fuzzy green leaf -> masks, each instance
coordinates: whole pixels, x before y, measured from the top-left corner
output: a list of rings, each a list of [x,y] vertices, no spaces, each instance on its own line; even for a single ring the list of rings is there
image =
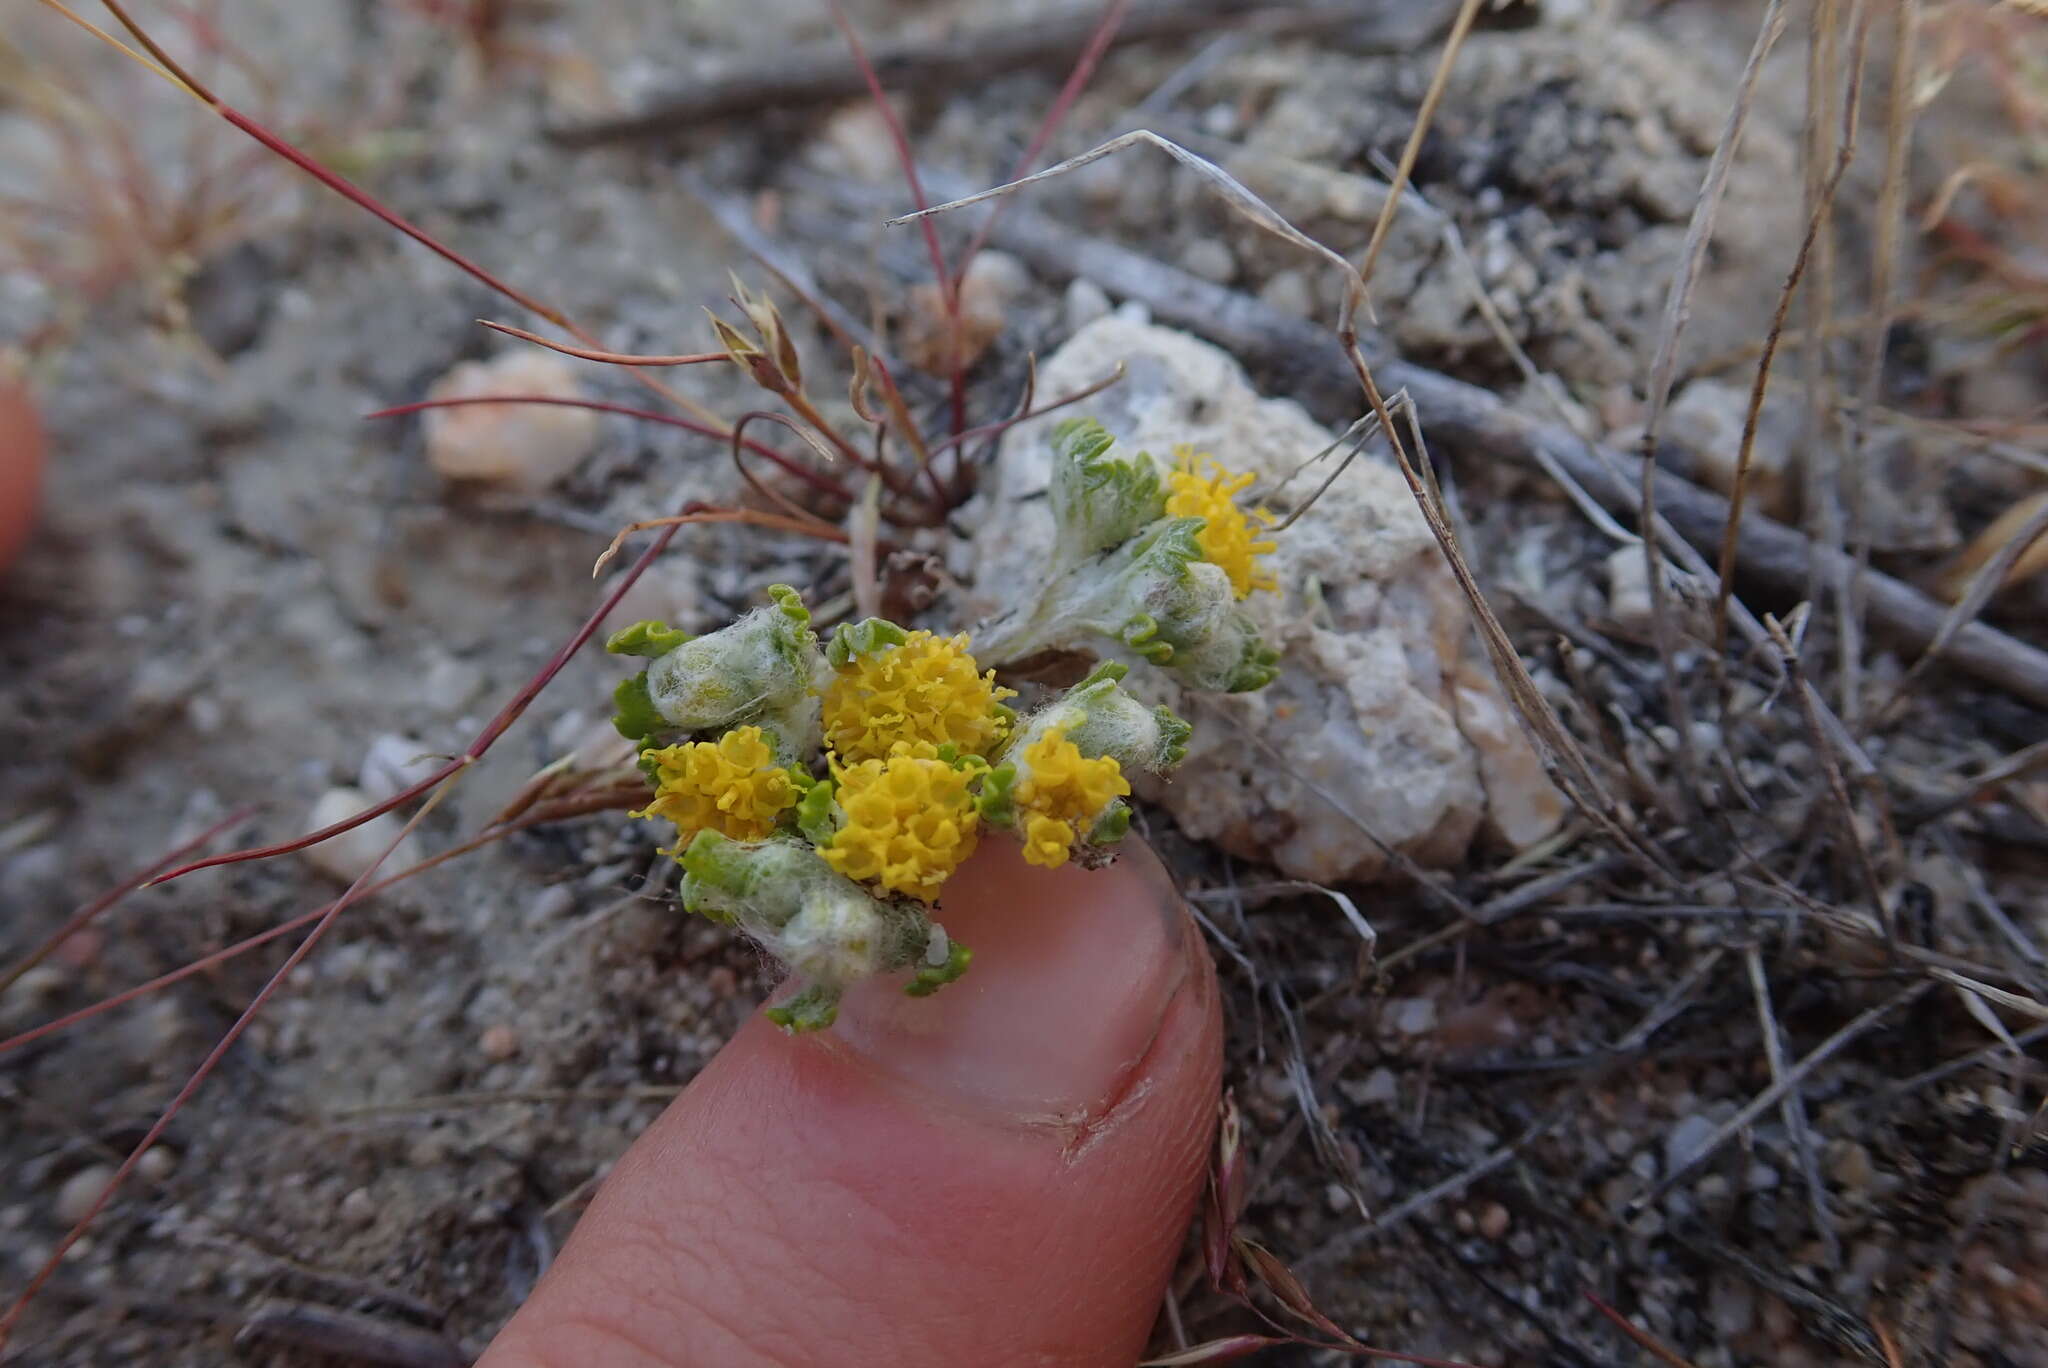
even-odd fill
[[[1052,430],[1054,456],[1048,494],[1056,528],[1055,561],[1070,565],[1129,541],[1140,529],[1164,515],[1166,499],[1161,473],[1156,462],[1145,452],[1130,453],[1117,448],[1111,435],[1094,419],[1078,418],[1063,421]]]
[[[904,992],[911,997],[927,997],[960,977],[967,971],[972,959],[972,950],[956,941],[949,942],[947,959],[943,964],[935,966],[927,964],[921,967],[905,987]]]
[[[623,681],[615,688],[613,697],[617,709],[612,724],[620,735],[637,743],[643,743],[664,727],[665,723],[648,690],[645,670]]]
[[[1132,819],[1131,808],[1120,799],[1111,803],[1097,818],[1085,838],[1090,845],[1106,846],[1118,843],[1128,832]]]
[[[653,658],[658,658],[692,639],[691,634],[670,628],[664,623],[654,620],[643,620],[611,635],[605,642],[605,650],[613,654]]]
[[[768,1019],[792,1034],[800,1034],[829,1028],[835,1022],[841,993],[838,989],[816,984],[805,988],[782,1005],[770,1008],[764,1013]]]
[[[855,659],[877,654],[907,641],[908,634],[902,627],[881,618],[868,618],[858,623],[842,624],[833,634],[826,651],[827,662],[836,670],[843,670]]]

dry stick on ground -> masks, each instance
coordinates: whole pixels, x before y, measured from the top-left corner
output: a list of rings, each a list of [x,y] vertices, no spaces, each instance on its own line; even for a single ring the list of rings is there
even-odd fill
[[[1807,1187],[1813,1219],[1825,1249],[1827,1267],[1838,1271],[1841,1266],[1841,1247],[1827,1203],[1827,1192],[1819,1172],[1803,1094],[1796,1086],[1787,1093],[1781,1105],[1781,1116],[1794,1143],[1804,1183]],[[1772,1079],[1776,1081],[1782,1077],[1787,1067],[1782,1030],[1778,1023],[1759,948],[1752,942],[1744,951],[1745,964]]]
[[[1933,980],[1924,978],[1859,1014],[1778,1077],[1686,1157],[1670,1167],[1659,1180],[1630,1204],[1630,1212],[1639,1212],[1660,1199],[1737,1133],[1753,1125],[1758,1117],[1804,1081],[1806,1077],[1889,1013],[1918,999],[1933,986]]]
[[[1114,296],[1144,304],[1158,320],[1207,337],[1258,368],[1283,370],[1295,392],[1327,413],[1350,409],[1356,393],[1348,361],[1326,330],[1116,244],[1086,236],[1020,204],[998,225],[993,242],[1050,278],[1085,277]],[[1611,512],[1632,516],[1640,510],[1632,481],[1642,473],[1639,458],[1584,441],[1560,425],[1537,421],[1515,411],[1494,393],[1427,368],[1391,358],[1367,344],[1367,354],[1385,387],[1407,391],[1436,443],[1524,465],[1537,465],[1539,452],[1568,472]],[[1751,583],[1779,594],[1801,596],[1815,571],[1832,572],[1847,557],[1776,521],[1750,515],[1739,526],[1735,566]],[[1951,666],[2039,707],[2048,707],[2048,653],[1981,623],[1970,623],[1954,633],[1944,657]],[[1950,609],[1904,581],[1873,571],[1865,583],[1872,626],[1908,648],[1924,650],[1936,640]],[[1666,471],[1656,474],[1657,506],[1662,516],[1687,540],[1700,548],[1717,549],[1729,512],[1728,500]]]
[[[1899,254],[1899,229],[1904,219],[1908,146],[1913,118],[1920,0],[1895,0],[1893,44],[1886,105],[1886,157],[1878,204],[1877,238],[1871,271],[1870,306],[1865,317],[1863,371],[1858,384],[1859,402],[1850,410],[1847,443],[1851,548],[1855,561],[1849,599],[1851,620],[1860,623],[1864,581],[1870,564],[1871,538],[1868,524],[1867,447],[1869,413],[1879,401],[1892,318],[1894,281]],[[1844,706],[1853,727],[1861,723],[1860,702],[1849,691],[1855,681],[1844,681]]]
[[[1986,793],[2007,783],[2048,767],[2048,739],[2028,746],[1997,762],[1956,794],[1910,810],[1902,817],[1902,824],[1915,827],[1936,820],[1973,803]]]
[[[549,137],[570,147],[674,136],[718,119],[848,100],[867,90],[865,77],[842,43],[835,41],[767,54],[630,114],[551,129]],[[1346,28],[1353,50],[1409,51],[1429,41],[1450,15],[1448,0],[1180,0],[1151,0],[1134,5],[1116,33],[1113,46],[1213,32],[1229,23],[1255,23],[1266,33],[1296,34]],[[1069,12],[1029,22],[955,32],[936,38],[906,38],[875,44],[868,53],[884,87],[930,90],[1021,70],[1070,64],[1085,50],[1102,19],[1099,6],[1085,4]]]
[[[1734,159],[1742,139],[1762,65],[1786,27],[1783,0],[1771,0],[1748,57],[1721,136],[1711,158],[1688,227],[1679,268],[1671,281],[1650,368],[1647,417],[1640,449],[1645,458],[1640,479],[1640,525],[1654,525],[1657,509],[1653,459],[1668,397],[1676,377],[1679,348]],[[1652,607],[1653,638],[1663,667],[1661,684],[1669,723],[1676,735],[1675,760],[1679,777],[1679,801],[1693,818],[1698,815],[1694,796],[1700,788],[1700,773],[1684,686],[1685,672],[1678,667],[1679,628],[1656,537],[1641,538]]]

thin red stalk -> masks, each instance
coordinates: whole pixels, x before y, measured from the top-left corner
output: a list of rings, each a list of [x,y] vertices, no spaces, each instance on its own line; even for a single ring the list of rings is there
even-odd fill
[[[745,427],[752,421],[769,421],[794,426],[794,421],[779,414],[757,410],[743,415],[735,422],[730,447],[733,464],[744,481],[767,501],[781,508],[792,517],[833,531],[837,530],[832,524],[796,504],[785,495],[760,481],[744,464],[744,448],[742,439]]]
[[[319,919],[333,907],[329,903],[187,963],[160,976],[13,1036],[0,1040],[0,1056],[95,1017],[258,948]],[[482,832],[468,840],[426,858],[363,889],[360,896],[366,898],[513,833],[536,825],[580,814],[563,803],[499,818]],[[612,795],[602,795],[609,807]]]
[[[1017,412],[1007,418],[969,430],[956,436],[944,439],[932,448],[934,455],[951,447],[962,453],[967,443],[988,436],[999,435],[1017,424],[1080,402],[1102,391],[1122,378],[1125,370],[1121,364],[1109,377],[1035,408],[1029,406],[1036,381],[1035,367],[1022,405]],[[955,458],[956,483],[964,458],[963,454]]]
[[[196,849],[206,844],[223,831],[247,819],[257,810],[252,806],[239,809],[188,840],[174,847],[149,865],[83,906],[23,958],[0,975],[1,994],[25,973],[43,960],[68,938],[85,927],[121,899],[144,885],[154,875]]]
[[[719,441],[731,440],[731,429],[721,430],[687,419],[613,402],[538,395],[488,395],[419,401],[387,408],[366,415],[366,420],[399,417],[431,409],[498,403],[536,404],[579,408],[612,413],[674,427]],[[852,495],[831,478],[797,464],[781,453],[755,440],[747,439],[745,443],[748,450],[771,461],[790,474],[835,497],[851,500]]]
[[[187,71],[130,16],[117,0],[101,1],[169,75],[233,126],[307,174],[507,298],[571,333],[580,341],[595,348],[598,339],[557,311],[519,290],[403,218],[339,174],[329,170],[249,116],[227,105]],[[710,410],[647,375],[635,372],[636,378],[649,389],[696,416],[723,436],[724,429]],[[85,23],[58,0],[43,0],[77,22]]]
[[[19,1296],[0,1319],[0,1346],[4,1343],[36,1294],[61,1265],[65,1257],[130,1174],[257,1016],[325,935],[341,912],[355,901],[376,872],[374,863],[321,915],[309,933],[274,972],[123,1161],[89,1208],[57,1243]],[[378,865],[412,832],[435,804],[430,801],[393,837],[377,860]]]
[[[1618,1310],[1607,1303],[1588,1289],[1584,1294],[1589,1302],[1637,1345],[1673,1368],[1693,1368],[1689,1362],[1630,1321]]]
[[[327,913],[333,904],[323,904],[318,908],[229,946],[194,960],[160,976],[0,1041],[0,1056],[168,986],[261,946],[311,923]]]
[[[577,631],[512,699],[487,723],[463,754],[393,797],[327,827],[283,843],[234,851],[183,865],[150,881],[154,884],[167,882],[209,867],[272,857],[300,850],[350,830],[423,794],[481,756],[518,718],[575,653],[586,644],[627,593],[672,541],[677,528],[667,527],[632,564]]]
[[[1063,86],[1005,181],[1015,182],[1030,173],[1090,80],[1131,8],[1131,0],[1110,0],[1101,20],[1077,58]],[[958,261],[958,279],[963,280],[975,256],[985,245],[995,224],[1009,202],[1007,198],[995,201]]]
[[[857,33],[846,14],[841,0],[826,0],[833,20],[847,43],[853,59],[869,89],[870,96],[889,133],[915,205],[920,212],[930,208],[906,132]],[[945,309],[951,341],[948,362],[953,431],[958,432],[965,428],[965,380],[957,356],[960,316],[956,282],[948,266],[934,221],[928,217],[919,220]]]
[[[579,332],[562,314],[517,288],[420,229],[339,174],[329,170],[251,118],[216,100],[212,107],[233,126],[384,223],[407,236],[502,295],[548,321],[571,332]]]
[[[633,367],[671,367],[731,360],[723,351],[687,354],[644,355],[577,347],[551,340],[531,331],[480,318],[477,322],[485,328],[529,342],[569,356],[601,363]]]
[[[758,510],[721,508],[692,502],[680,514],[637,521],[622,528],[593,565],[592,577],[600,573],[618,552],[627,538],[636,532],[657,528],[672,529],[695,524],[744,524],[813,537],[818,540],[844,545],[850,540],[847,531],[809,516],[802,521]]]

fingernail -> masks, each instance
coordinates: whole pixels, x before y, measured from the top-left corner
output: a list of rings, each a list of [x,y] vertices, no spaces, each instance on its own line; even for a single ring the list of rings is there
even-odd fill
[[[930,998],[908,998],[895,981],[869,981],[848,992],[834,1031],[838,1047],[861,1053],[875,1068],[945,1100],[1029,1120],[1069,1120],[1105,1110],[1130,1089],[1177,994],[1189,980],[1192,931],[1170,876],[1154,853],[1134,837],[1109,868],[1047,870],[1026,864],[1011,842],[991,840],[950,879],[934,917],[975,955],[969,973]]]

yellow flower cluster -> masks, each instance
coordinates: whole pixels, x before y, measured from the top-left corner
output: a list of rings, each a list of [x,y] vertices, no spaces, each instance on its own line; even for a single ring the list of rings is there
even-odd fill
[[[872,881],[889,890],[932,902],[945,881],[977,845],[979,818],[969,784],[986,766],[959,768],[938,758],[931,743],[897,743],[887,759],[869,759],[834,769],[838,783],[836,799],[847,820],[830,842],[819,847],[820,854],[833,869],[857,881]]]
[[[824,723],[828,745],[844,760],[856,762],[888,758],[899,741],[924,741],[936,745],[952,744],[962,755],[984,755],[1007,733],[1007,715],[998,705],[1015,692],[994,684],[994,670],[978,673],[964,633],[946,639],[920,629],[889,649],[852,658],[840,669],[824,696]]]
[[[795,805],[800,795],[791,773],[779,764],[760,726],[744,726],[728,732],[714,741],[679,744],[647,751],[645,759],[651,763],[656,790],[654,800],[631,816],[667,818],[678,827],[680,850],[699,831],[712,830],[737,841],[761,840],[773,831],[781,814]]]
[[[1084,758],[1076,745],[1067,739],[1064,728],[1053,727],[1024,750],[1023,759],[1028,777],[1016,786],[1015,800],[1024,813],[1024,856],[1029,863],[1053,869],[1065,864],[1082,833],[1077,824],[1092,821],[1114,800],[1129,795],[1131,788],[1114,757]]]
[[[1166,473],[1170,488],[1165,510],[1170,517],[1197,517],[1205,521],[1198,538],[1204,558],[1226,571],[1237,598],[1243,600],[1255,589],[1277,589],[1277,581],[1269,571],[1257,565],[1254,558],[1274,552],[1276,542],[1254,539],[1254,522],[1261,530],[1273,521],[1265,509],[1239,510],[1234,499],[1255,481],[1251,473],[1235,475],[1211,457],[1200,455],[1186,444],[1175,449],[1175,467]]]

